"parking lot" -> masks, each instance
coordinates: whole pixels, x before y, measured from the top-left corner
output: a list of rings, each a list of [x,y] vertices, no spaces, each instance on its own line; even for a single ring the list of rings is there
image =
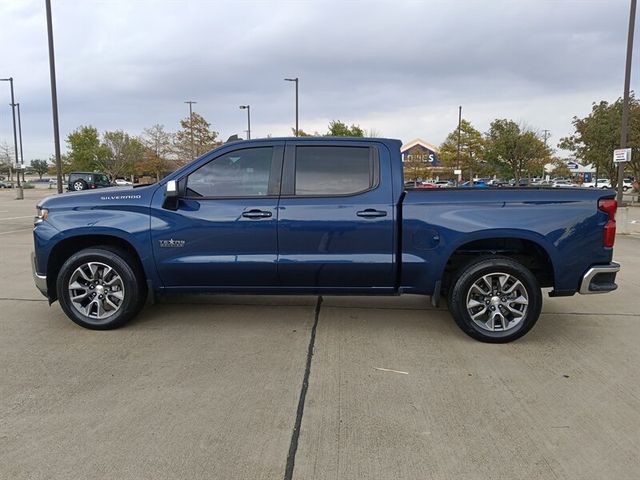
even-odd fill
[[[14,191],[0,191],[0,479],[162,479],[166,478],[213,479],[638,479],[640,471],[640,225],[640,207],[629,213],[631,235],[617,236],[615,260],[623,264],[618,291],[605,295],[546,298],[542,316],[533,331],[515,343],[503,345],[480,344],[460,332],[446,310],[431,308],[428,298],[412,296],[386,298],[214,296],[165,298],[147,308],[126,328],[104,332],[84,330],[66,318],[57,304],[50,306],[33,286],[29,256],[32,249],[31,227],[37,199],[51,192],[25,189],[25,201],[14,201]],[[302,388],[306,370],[309,390]]]

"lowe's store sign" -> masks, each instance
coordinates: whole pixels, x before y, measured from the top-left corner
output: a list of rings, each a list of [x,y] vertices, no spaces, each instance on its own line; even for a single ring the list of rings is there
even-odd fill
[[[428,143],[420,140],[416,140],[408,144],[403,145],[401,151],[404,161],[421,162],[427,163],[433,167],[438,167],[442,165],[438,157],[438,152],[436,148]]]

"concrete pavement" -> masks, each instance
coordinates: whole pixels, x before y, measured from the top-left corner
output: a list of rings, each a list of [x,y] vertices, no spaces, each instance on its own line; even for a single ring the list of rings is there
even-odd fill
[[[618,236],[615,258],[624,265],[619,277],[620,290],[609,295],[546,299],[539,325],[521,340],[504,346],[477,343],[460,332],[446,310],[431,308],[427,298],[409,296],[397,298],[327,297],[321,304],[293,473],[295,479],[550,479],[637,479],[640,468],[640,348],[640,257],[640,237]],[[127,327],[111,332],[86,331],[67,320],[57,304],[49,307],[32,284],[28,257],[36,192],[25,190],[27,200],[19,203],[0,190],[0,479],[143,478],[233,479],[284,478],[316,307],[316,297],[173,296],[147,309]]]

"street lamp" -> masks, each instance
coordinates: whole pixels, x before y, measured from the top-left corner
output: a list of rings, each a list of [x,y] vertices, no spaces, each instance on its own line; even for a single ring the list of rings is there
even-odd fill
[[[250,111],[250,105],[243,105],[239,106],[239,108],[244,110],[245,108],[247,111],[247,126],[248,124],[247,131],[247,139],[251,139],[251,130]]]
[[[17,109],[18,125],[19,145],[20,151],[20,160],[23,178],[24,181],[24,168],[23,145],[22,141],[21,124],[20,103],[18,102],[16,105]]]
[[[186,101],[183,103],[189,104],[190,120],[190,129],[191,143],[191,147],[192,159],[196,158],[195,157],[194,141],[193,128],[193,116],[192,105],[198,103],[194,101]]]
[[[627,145],[627,137],[629,110],[630,84],[632,62],[633,42],[635,26],[635,21],[637,2],[636,0],[631,0],[630,7],[630,11],[625,70],[624,90],[623,97],[623,107],[621,123],[620,149],[624,149]],[[618,167],[617,202],[620,207],[623,203],[623,191],[624,171],[626,162],[619,162]]]
[[[295,82],[295,114],[296,118],[295,127],[295,137],[299,136],[298,109],[298,91],[299,79],[300,78],[297,77],[293,78],[286,78],[283,80],[291,82]]]
[[[59,194],[63,193],[62,178],[62,170],[60,142],[58,112],[57,93],[55,66],[55,61],[51,7],[51,0],[46,0],[46,11],[48,38],[51,95],[53,122],[56,171],[57,185],[57,190]]]
[[[13,81],[13,77],[6,78],[0,79],[0,81],[6,81],[10,82],[11,98],[11,103],[13,119],[13,132],[14,140],[15,162],[16,168],[19,168],[18,163],[18,145],[17,141],[16,120],[15,103]],[[21,184],[20,179],[19,171],[18,170],[17,188],[16,199],[23,199],[23,193]]]

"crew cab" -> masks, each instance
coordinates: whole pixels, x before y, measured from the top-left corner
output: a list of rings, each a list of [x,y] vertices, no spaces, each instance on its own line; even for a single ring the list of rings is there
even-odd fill
[[[105,189],[52,196],[40,202],[35,220],[33,270],[36,286],[51,302],[58,301],[69,319],[90,329],[113,329],[132,319],[155,295],[184,292],[279,294],[382,295],[417,294],[430,296],[435,306],[444,298],[458,326],[471,337],[486,342],[508,342],[524,335],[535,325],[541,311],[544,287],[553,296],[602,293],[614,290],[619,265],[612,262],[616,205],[613,191],[585,189],[504,188],[414,189],[404,187],[400,140],[327,137],[266,139],[227,143],[184,166],[155,185]]]

